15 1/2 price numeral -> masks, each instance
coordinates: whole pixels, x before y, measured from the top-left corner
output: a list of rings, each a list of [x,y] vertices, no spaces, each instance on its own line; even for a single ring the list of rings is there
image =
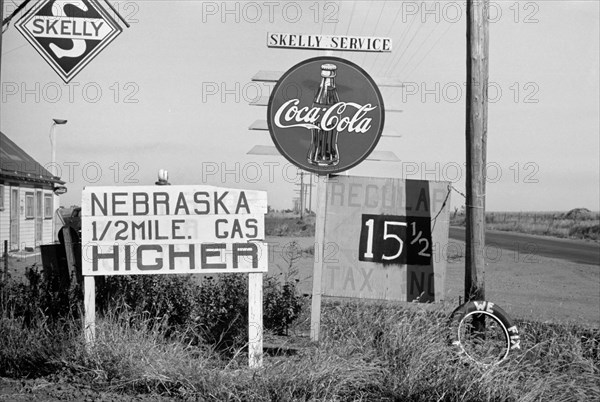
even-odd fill
[[[361,221],[361,231],[359,249],[359,260],[389,264],[430,265],[432,252],[431,221],[430,217],[420,217],[385,215],[375,215],[363,214]]]

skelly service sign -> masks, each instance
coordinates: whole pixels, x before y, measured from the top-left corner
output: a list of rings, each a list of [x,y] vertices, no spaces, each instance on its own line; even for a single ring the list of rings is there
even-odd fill
[[[112,41],[123,31],[97,0],[68,1],[56,0],[41,0],[26,15],[17,22],[16,27],[21,33],[63,80],[66,84],[76,75]]]
[[[381,94],[372,78],[360,67],[342,58],[330,57],[316,57],[302,62],[288,70],[280,79],[272,92],[268,106],[268,126],[273,141],[282,155],[299,168],[319,174],[332,174],[344,171],[358,164],[372,152],[380,139],[384,124],[384,106]]]

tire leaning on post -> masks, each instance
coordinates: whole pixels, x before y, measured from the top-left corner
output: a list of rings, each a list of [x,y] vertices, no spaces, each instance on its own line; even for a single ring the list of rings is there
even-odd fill
[[[492,302],[484,301],[470,301],[461,305],[454,310],[449,318],[448,324],[451,330],[450,337],[450,343],[458,347],[460,353],[466,356],[471,360],[483,365],[490,365],[499,364],[508,357],[510,351],[514,349],[520,349],[520,338],[518,329],[511,317],[500,307]],[[506,343],[503,355],[497,360],[490,363],[485,363],[480,361],[475,358],[465,349],[465,345],[461,338],[461,328],[467,321],[470,317],[476,315],[483,315],[487,316],[497,323],[502,330]]]

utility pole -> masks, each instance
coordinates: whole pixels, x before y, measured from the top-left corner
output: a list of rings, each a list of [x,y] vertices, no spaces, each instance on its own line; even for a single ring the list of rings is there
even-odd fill
[[[304,199],[303,201],[304,195],[304,172],[302,171],[300,171],[300,219],[303,219]]]
[[[306,211],[307,197],[308,189],[308,185],[304,185],[304,191],[303,195],[304,199],[304,207]],[[310,173],[309,174],[310,176]]]
[[[309,187],[309,212],[312,213],[312,196],[313,178],[313,174],[311,173],[309,173],[310,182]]]
[[[489,0],[467,0],[467,61],[466,68],[467,74],[466,85],[466,162],[467,166],[466,177],[466,243],[465,266],[465,287],[464,291],[465,301],[485,299],[485,285],[484,281],[485,265],[484,251],[485,241],[485,179],[488,104],[487,100],[489,48],[489,24],[487,18],[487,12],[489,8]]]

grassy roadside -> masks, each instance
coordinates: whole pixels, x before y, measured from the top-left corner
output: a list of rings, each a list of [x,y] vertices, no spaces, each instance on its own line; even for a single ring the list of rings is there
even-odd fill
[[[81,324],[78,319],[64,318],[54,322],[42,314],[26,317],[9,310],[0,310],[0,376],[20,379],[37,378],[52,384],[69,384],[102,393],[120,393],[126,398],[136,398],[140,395],[183,400],[397,400],[428,401],[432,400],[511,401],[549,400],[574,401],[600,400],[600,331],[596,328],[518,320],[522,349],[510,354],[509,360],[497,366],[483,367],[462,358],[448,342],[447,307],[436,305],[421,306],[372,302],[368,303],[327,301],[323,307],[322,326],[323,336],[319,346],[308,341],[308,299],[302,315],[290,329],[290,336],[267,335],[268,342],[290,347],[290,353],[285,355],[266,354],[263,370],[248,370],[245,348],[239,346],[232,355],[219,354],[211,345],[189,341],[195,328],[192,324],[174,329],[165,325],[163,320],[133,312],[124,306],[99,317],[96,347],[90,350],[86,349],[81,336]],[[305,232],[303,223],[296,219],[286,222],[291,230]],[[146,294],[158,294],[144,286]]]
[[[568,212],[486,212],[486,229],[490,230],[509,231],[536,235],[585,240],[600,241],[600,214],[584,209],[575,209]],[[451,217],[451,225],[460,226],[465,226],[465,215],[454,212]]]
[[[490,230],[509,231],[521,233],[554,237],[596,241],[600,241],[600,213],[582,209],[576,209],[566,212],[486,212],[486,229]],[[266,215],[266,234],[276,236],[314,236],[314,225],[315,219],[314,215],[306,215],[303,220],[297,215],[278,213],[271,213]],[[465,226],[465,215],[455,211],[450,218],[450,224],[456,226]]]
[[[67,320],[54,326],[40,318],[25,329],[22,319],[5,316],[0,320],[0,375],[14,377],[52,376],[55,380],[61,378],[102,391],[119,392],[132,395],[150,393],[190,400],[401,400],[422,401],[441,400],[506,401],[529,400],[598,400],[600,396],[600,331],[575,327],[526,322],[519,323],[522,335],[522,350],[512,353],[508,361],[494,367],[482,367],[462,359],[448,342],[447,312],[440,309],[407,309],[387,304],[337,303],[324,304],[322,325],[323,337],[319,346],[307,342],[291,356],[265,356],[264,369],[248,370],[244,349],[227,359],[207,346],[194,346],[185,342],[183,333],[167,336],[159,325],[149,325],[147,320],[125,312],[108,315],[98,322],[97,345],[88,352],[82,340],[78,320]],[[306,331],[306,321],[302,321],[291,333]],[[298,336],[285,337],[290,344],[300,341]]]

